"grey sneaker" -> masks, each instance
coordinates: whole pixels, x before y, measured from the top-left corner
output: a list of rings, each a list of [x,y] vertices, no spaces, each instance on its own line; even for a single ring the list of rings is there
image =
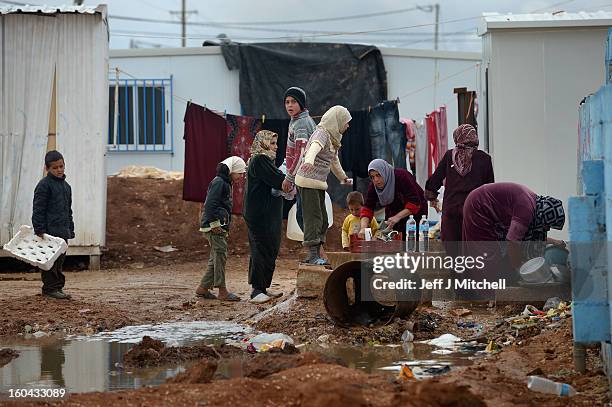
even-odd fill
[[[43,293],[43,295],[51,298],[58,299],[67,299],[71,298],[69,295],[60,290],[56,291]]]

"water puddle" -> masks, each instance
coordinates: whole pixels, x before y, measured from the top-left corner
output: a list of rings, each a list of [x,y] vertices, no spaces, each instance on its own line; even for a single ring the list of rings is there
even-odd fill
[[[315,351],[341,359],[348,367],[362,370],[367,373],[386,372],[397,374],[404,364],[409,366],[418,378],[424,378],[441,374],[448,373],[451,369],[461,366],[467,366],[472,364],[474,359],[478,358],[476,351],[468,348],[458,348],[452,351],[440,353],[436,347],[423,343],[406,343],[399,345],[385,345],[360,347],[336,345],[308,345],[303,348],[311,351]]]
[[[217,321],[200,321],[198,322],[174,323],[125,327],[114,332],[103,332],[96,335],[76,337],[59,340],[44,337],[41,341],[27,340],[8,342],[0,342],[0,348],[8,347],[18,351],[20,356],[0,369],[0,393],[7,393],[9,389],[24,388],[65,388],[69,393],[131,389],[162,384],[167,379],[183,371],[188,364],[141,369],[122,368],[122,356],[146,335],[162,340],[167,346],[185,346],[197,344],[219,344],[236,339],[251,331],[250,328],[229,322]]]
[[[223,343],[240,341],[245,335],[252,332],[251,328],[230,322],[216,321],[196,321],[125,327],[111,332],[104,332],[89,336],[77,336],[60,339],[45,337],[39,340],[25,339],[9,342],[0,342],[0,348],[7,347],[19,351],[18,357],[0,369],[0,394],[6,394],[9,389],[24,388],[65,388],[68,393],[117,390],[159,385],[189,367],[189,362],[177,365],[140,369],[123,367],[122,356],[146,335],[162,341],[168,346],[189,346],[205,344],[219,345]],[[408,365],[417,377],[422,378],[445,373],[458,366],[470,365],[479,352],[477,347],[461,346],[444,349],[425,343],[407,343],[400,345],[350,346],[319,344],[302,346],[301,351],[315,351],[341,359],[348,367],[362,370],[368,373],[379,372],[388,372],[395,375],[404,364]]]

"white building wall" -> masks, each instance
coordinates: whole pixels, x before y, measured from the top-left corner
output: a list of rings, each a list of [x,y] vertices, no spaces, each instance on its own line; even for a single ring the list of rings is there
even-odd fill
[[[167,170],[182,171],[184,162],[183,121],[186,104],[185,99],[218,110],[240,115],[239,92],[239,72],[228,70],[218,47],[205,48],[110,50],[110,72],[116,67],[137,78],[165,78],[173,76],[174,110],[174,154],[163,152],[107,152],[107,174],[113,174],[128,165],[142,165],[153,166]],[[480,53],[439,52],[413,50],[381,49],[387,73],[389,99],[400,97],[399,111],[402,117],[422,120],[425,115],[445,102],[448,106],[448,124],[450,136],[457,122],[457,103],[453,87],[467,87],[471,90],[476,90],[479,73],[475,65],[480,62]],[[438,85],[434,86],[436,64],[438,68]]]
[[[489,129],[490,149],[493,159],[496,181],[506,181],[524,184],[537,193],[553,196],[563,200],[566,208],[569,196],[576,195],[578,130],[578,106],[583,97],[597,90],[604,83],[604,65],[606,29],[549,29],[543,30],[523,30],[489,31],[483,38],[483,63],[489,66]],[[567,222],[561,237],[567,237]]]

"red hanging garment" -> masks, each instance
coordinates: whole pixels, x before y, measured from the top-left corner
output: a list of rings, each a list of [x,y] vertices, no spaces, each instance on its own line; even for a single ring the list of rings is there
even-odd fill
[[[184,166],[183,199],[187,201],[204,202],[209,184],[216,175],[216,167],[218,163],[227,157],[227,139],[226,122],[224,118],[197,104],[189,103],[186,109],[184,120],[185,157]]]
[[[250,149],[255,136],[261,127],[261,121],[253,117],[230,115],[226,115],[227,127],[227,151],[229,156],[240,156],[246,163],[250,156]],[[232,210],[233,214],[242,214],[245,185],[246,180],[242,179],[233,184],[233,195],[232,199],[233,203]]]
[[[446,153],[448,149],[448,141],[447,118],[447,111],[446,106],[441,106],[436,112],[436,126],[438,145],[438,155],[437,159],[436,164],[440,162]]]
[[[438,160],[437,161],[438,153],[438,146],[437,129],[435,117],[435,112],[433,112],[426,116],[425,119],[426,127],[427,131],[427,135],[429,146],[427,158],[428,168],[428,178],[431,176],[436,167]]]

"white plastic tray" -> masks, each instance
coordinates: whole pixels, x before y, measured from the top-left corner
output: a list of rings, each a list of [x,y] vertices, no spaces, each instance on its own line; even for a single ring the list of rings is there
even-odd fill
[[[3,246],[3,249],[8,252],[14,257],[39,268],[46,271],[50,270],[59,256],[67,251],[68,245],[63,239],[46,234],[43,235],[44,240],[34,234],[33,228],[26,225],[22,225],[18,232],[8,243]]]

